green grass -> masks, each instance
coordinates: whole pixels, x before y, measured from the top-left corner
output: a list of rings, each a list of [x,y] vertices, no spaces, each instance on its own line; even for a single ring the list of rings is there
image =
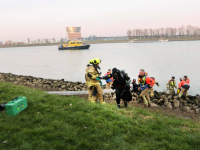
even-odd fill
[[[94,104],[76,97],[65,97],[54,95],[50,95],[40,90],[33,89],[29,89],[26,87],[13,85],[9,83],[0,83],[0,90],[2,93],[0,96],[0,102],[7,102],[17,96],[26,96],[28,103],[28,108],[17,115],[13,117],[7,115],[5,111],[0,111],[0,149],[2,150],[6,149],[27,150],[57,150],[72,149],[83,150],[81,149],[94,150],[98,149],[107,150],[125,150],[136,149],[141,150],[150,149],[154,150],[163,149],[179,149],[183,150],[194,149],[200,149],[200,141],[199,122],[178,118],[171,116],[164,115],[141,108],[131,107],[127,109],[117,109],[115,105],[109,104],[106,105]],[[7,140],[6,144],[2,143]]]

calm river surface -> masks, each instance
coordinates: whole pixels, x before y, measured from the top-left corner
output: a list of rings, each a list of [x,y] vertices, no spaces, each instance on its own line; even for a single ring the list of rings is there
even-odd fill
[[[100,65],[102,69],[102,73],[105,74],[107,69],[115,67],[119,69],[124,69],[132,79],[137,79],[139,69],[143,68],[151,76],[155,77],[158,82],[160,83],[161,87],[155,87],[155,90],[162,91],[166,88],[167,81],[170,80],[171,76],[175,76],[178,83],[180,77],[186,75],[191,79],[189,94],[200,94],[200,72],[199,68],[200,60],[200,41],[180,41],[182,42],[150,43],[123,43],[101,44],[92,44],[89,50],[71,50],[59,51],[56,46],[21,47],[9,48],[0,48],[0,72],[7,73],[11,73],[19,75],[29,75],[37,77],[57,79],[63,79],[70,81],[84,81],[84,77],[86,65],[91,58],[98,57],[103,61]]]

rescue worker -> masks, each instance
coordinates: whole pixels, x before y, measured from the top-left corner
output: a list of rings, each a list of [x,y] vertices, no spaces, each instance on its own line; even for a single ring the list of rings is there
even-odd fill
[[[160,86],[158,82],[156,81],[154,77],[151,77],[152,80],[154,84],[151,85],[149,86],[150,94],[151,97],[154,97],[154,90],[153,87],[155,83],[157,86]]]
[[[185,74],[184,78],[186,78],[186,83],[189,84],[190,82],[190,80]]]
[[[92,90],[92,97],[91,102],[94,103],[96,102],[97,98],[98,98],[101,104],[105,104],[105,102],[103,98],[103,92],[100,85],[100,79],[99,74],[100,72],[98,71],[99,65],[100,62],[101,64],[101,60],[99,58],[95,58],[93,59],[93,63],[89,68],[87,73],[87,77],[88,76],[90,80],[89,84],[88,84],[90,89]]]
[[[120,99],[123,99],[124,103],[124,106],[127,107],[128,105],[127,101],[128,102],[132,100],[132,96],[130,90],[130,77],[129,79],[127,72],[126,74],[124,70],[121,70],[121,71],[116,68],[113,68],[112,70],[112,74],[108,75],[107,77],[103,77],[103,79],[107,79],[113,77],[113,81],[114,80],[111,88],[114,89],[116,89],[116,99],[117,107],[120,108]]]
[[[87,75],[87,73],[89,69],[90,65],[91,67],[93,63],[93,59],[92,58],[89,62],[89,64],[88,64],[86,69],[85,72],[85,78],[88,91],[88,100],[91,101],[92,97],[92,90],[93,89],[89,88],[89,83],[90,79]]]
[[[132,84],[132,92],[140,92],[138,90],[139,86],[136,82],[136,79],[133,79]]]
[[[180,93],[178,95],[178,99],[180,99],[183,94],[186,94],[186,98],[188,95],[188,91],[190,87],[188,83],[189,82],[185,82],[187,81],[187,76],[184,76],[184,77],[180,83],[178,84],[178,88],[181,89]]]
[[[151,107],[151,103],[149,95],[149,88],[153,87],[151,86],[154,85],[154,80],[153,82],[152,78],[146,76],[144,69],[140,69],[138,79],[139,77],[138,83],[139,81],[140,87],[137,89],[142,92],[141,93],[140,95],[143,99],[144,103],[144,107]]]
[[[171,95],[175,95],[175,91],[174,88],[178,89],[177,88],[175,78],[176,77],[172,76],[171,81],[170,79],[166,85],[167,86],[167,90],[169,90],[169,94]]]
[[[108,89],[112,86],[113,80],[113,76],[112,78],[106,79],[106,89]],[[107,73],[104,75],[106,76],[110,75],[112,73],[111,70],[112,69],[108,69]]]

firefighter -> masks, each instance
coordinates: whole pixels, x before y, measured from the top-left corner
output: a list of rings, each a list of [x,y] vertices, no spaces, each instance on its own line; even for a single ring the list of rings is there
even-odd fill
[[[138,92],[139,85],[136,83],[136,79],[133,79],[132,84],[132,92]]]
[[[150,86],[149,87],[150,93],[150,97],[154,97],[154,90],[153,87],[155,83],[157,86],[160,86],[158,82],[156,81],[154,77],[151,77],[152,80],[154,84],[153,84]]]
[[[175,95],[175,91],[174,88],[178,89],[177,88],[175,78],[176,77],[172,76],[171,81],[170,79],[166,85],[167,86],[167,90],[169,90],[170,95]]]
[[[94,103],[96,102],[97,98],[98,98],[101,104],[105,104],[105,102],[103,98],[103,92],[100,85],[100,78],[99,76],[100,72],[98,70],[99,67],[100,69],[99,65],[101,62],[102,61],[98,58],[94,58],[93,60],[93,64],[90,66],[89,67],[87,74],[87,75],[90,80],[91,81],[87,84],[90,86],[88,86],[92,91],[92,95],[91,102]]]
[[[124,70],[121,70],[121,71],[116,68],[113,68],[112,70],[112,74],[109,75],[102,78],[107,79],[113,77],[113,81],[114,80],[112,85],[111,88],[116,90],[116,99],[117,107],[120,108],[120,100],[123,99],[124,103],[125,108],[126,107],[128,106],[128,102],[132,100],[132,96],[130,90],[130,77],[129,79],[127,72],[126,74]]]
[[[184,76],[184,77],[180,83],[178,85],[179,90],[180,88],[180,93],[178,95],[178,99],[180,99],[183,94],[186,94],[186,98],[188,95],[188,91],[190,87],[187,81],[187,76]]]
[[[88,64],[86,69],[85,72],[85,78],[88,91],[88,100],[91,101],[92,97],[92,91],[90,87],[89,89],[89,85],[90,79],[87,75],[87,73],[89,69],[90,65],[91,67],[93,63],[93,59],[92,58],[89,62],[89,64]]]
[[[153,79],[147,76],[146,75],[144,69],[140,69],[138,79],[139,79],[138,81],[140,85],[139,89],[137,90],[141,91],[141,94],[140,95],[143,99],[144,103],[144,107],[151,107],[151,103],[149,95],[149,93],[150,87],[151,89],[154,84],[154,80],[151,80]]]
[[[108,89],[112,86],[113,80],[113,78],[108,78],[110,79],[106,79],[106,89]],[[111,69],[108,69],[107,73],[104,75],[106,76],[110,75],[112,73]]]
[[[190,80],[185,74],[184,78],[186,78],[186,83],[189,84],[190,82]]]

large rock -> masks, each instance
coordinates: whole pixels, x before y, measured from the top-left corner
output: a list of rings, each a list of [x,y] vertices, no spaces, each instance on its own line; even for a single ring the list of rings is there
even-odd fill
[[[180,104],[178,100],[174,100],[173,103],[174,108],[179,108],[179,104]]]
[[[186,112],[187,112],[191,109],[190,108],[189,106],[185,106],[184,108],[183,106],[183,111]]]
[[[62,90],[63,89],[67,87],[64,85],[61,86]]]
[[[172,99],[172,95],[170,95],[169,94],[168,99]]]
[[[168,98],[166,96],[164,99],[164,102],[168,102]]]
[[[159,103],[163,101],[163,99],[160,99],[156,102]]]
[[[199,109],[196,109],[195,112],[197,115],[199,113]]]
[[[166,107],[171,109],[172,107],[171,103],[169,102],[165,102],[164,104]]]

